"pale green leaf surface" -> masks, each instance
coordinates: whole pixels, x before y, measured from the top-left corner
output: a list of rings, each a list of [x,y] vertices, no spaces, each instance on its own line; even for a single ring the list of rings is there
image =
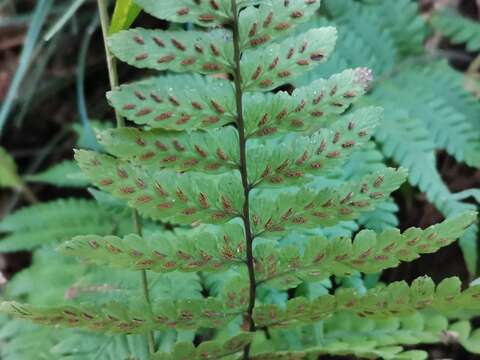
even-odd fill
[[[191,22],[201,26],[215,26],[230,22],[233,18],[230,0],[163,0],[161,3],[156,0],[136,0],[137,3],[148,13],[158,18],[174,22],[183,23]],[[241,6],[248,5],[255,1],[249,0],[241,0],[236,2]]]
[[[347,159],[369,141],[382,117],[382,109],[372,107],[358,110],[344,117],[330,126],[308,136],[281,136],[261,142],[247,148],[249,182],[266,186],[285,186],[291,184],[298,184],[312,180],[311,176],[327,175],[333,171],[338,170]]]
[[[132,128],[126,128],[112,129],[99,133],[97,137],[108,153],[141,166],[152,168],[165,168],[174,169],[181,172],[188,171],[196,171],[210,173],[219,173],[231,171],[238,168],[239,158],[238,133],[234,127],[229,126],[218,129],[202,131],[179,132],[156,130],[144,130]]]
[[[470,309],[476,312],[480,311],[480,304],[477,300],[480,296],[480,286],[471,287],[460,293],[460,280],[456,278],[446,278],[437,287],[429,277],[422,277],[416,279],[410,286],[405,282],[396,282],[368,290],[363,296],[352,289],[341,289],[333,295],[322,296],[312,301],[302,298],[296,298],[288,301],[286,307],[282,309],[277,305],[262,305],[256,307],[254,315],[257,326],[284,327],[307,322],[315,322],[326,318],[335,312],[346,311],[355,313],[364,317],[386,319],[391,316],[408,316],[422,309],[430,309],[440,313],[450,314],[455,312],[458,308]]]
[[[256,47],[284,36],[293,31],[298,25],[309,21],[319,8],[320,0],[293,0],[289,1],[279,0],[265,0],[261,2],[259,7],[248,7],[240,13],[239,21],[240,43],[241,48]]]
[[[334,48],[337,36],[335,28],[331,27],[325,27],[323,28],[313,29],[303,34],[284,40],[279,43],[271,44],[264,48],[245,51],[242,58],[241,63],[242,86],[245,91],[267,91],[286,83],[310,70],[322,62],[326,60]]]
[[[138,28],[119,32],[111,36],[108,40],[109,47],[114,55],[121,60],[138,68],[147,68],[157,70],[169,70],[177,72],[194,72],[204,74],[232,72],[233,49],[231,42],[226,42],[224,33],[221,29],[209,32],[175,30],[175,31],[153,30]]]
[[[31,250],[44,245],[54,244],[78,235],[93,233],[104,235],[111,234],[116,230],[121,232],[125,231],[124,216],[116,216],[91,200],[73,199],[63,199],[35,205],[21,209],[3,219],[0,223],[0,231],[7,234],[0,242],[0,252],[7,252],[23,250]]]
[[[343,238],[328,239],[324,237],[311,237],[300,245],[275,246],[271,244],[259,244],[254,249],[256,278],[264,286],[286,289],[294,287],[304,281],[320,281],[333,275],[340,276],[349,275],[358,271],[369,274],[380,272],[385,269],[398,266],[400,262],[416,260],[422,253],[432,253],[450,244],[462,235],[466,228],[476,220],[476,213],[466,213],[449,219],[439,224],[433,225],[424,230],[412,227],[401,233],[396,229],[388,229],[378,234],[370,230],[363,230],[356,235],[354,240]]]
[[[246,107],[244,116],[246,129],[248,134],[259,137],[287,131],[294,132],[302,131],[311,132],[330,125],[337,120],[339,115],[346,111],[350,105],[360,99],[365,92],[365,88],[360,75],[363,72],[359,69],[349,69],[325,79],[319,79],[307,86],[298,88],[290,95],[284,92],[273,94],[248,94],[245,98]]]
[[[177,343],[171,353],[157,353],[151,358],[155,360],[188,359],[197,360],[208,358],[217,359],[233,359],[230,356],[243,352],[244,347],[248,345],[252,341],[253,335],[248,333],[242,333],[228,339],[223,340],[214,340],[203,342],[200,345],[196,347],[190,342]]]
[[[70,160],[66,160],[53,166],[42,172],[26,176],[25,179],[30,182],[46,183],[52,185],[60,187],[78,187],[82,188],[88,186],[89,182],[82,173],[76,163]]]
[[[224,124],[234,122],[236,115],[235,96],[232,85],[228,81],[196,75],[183,74],[181,75],[156,77],[126,85],[122,85],[117,89],[107,93],[107,97],[114,108],[123,116],[139,125],[147,125],[153,128],[159,128],[175,130],[188,130],[198,128],[218,127]]]
[[[219,176],[208,176],[198,173],[189,173],[181,174],[168,170],[162,170],[152,171],[109,156],[87,151],[77,151],[75,157],[82,170],[93,183],[116,197],[126,200],[130,206],[139,210],[141,214],[157,220],[168,221],[181,224],[191,224],[197,221],[212,223],[223,223],[238,216],[241,211],[243,203],[243,192],[239,172],[223,174]]]
[[[193,329],[201,327],[214,328],[223,326],[241,313],[238,309],[230,310],[218,300],[213,298],[202,299],[183,300],[173,301],[161,301],[152,303],[152,310],[144,303],[136,301],[130,303],[110,302],[101,306],[92,304],[78,305],[66,305],[47,307],[36,306],[11,302],[3,302],[0,306],[0,312],[6,313],[22,319],[27,319],[36,323],[48,325],[59,325],[68,327],[85,328],[90,330],[111,333],[144,333],[150,330],[159,330],[172,328],[177,329]]]
[[[376,204],[382,202],[404,182],[407,174],[404,169],[397,170],[390,168],[386,169],[353,182],[347,183],[336,189],[328,189],[316,190],[305,188],[297,191],[283,192],[275,192],[271,190],[264,190],[252,196],[251,207],[251,219],[254,234],[265,236],[277,236],[289,230],[297,228],[310,228],[330,226],[334,225],[341,221],[356,219],[362,214],[375,208]]]
[[[60,251],[66,255],[75,256],[99,264],[113,266],[125,269],[136,270],[144,269],[159,272],[166,272],[181,271],[185,272],[204,271],[223,271],[232,267],[243,265],[245,260],[245,250],[244,246],[245,238],[243,228],[237,224],[226,224],[219,228],[208,227],[189,235],[185,234],[169,235],[163,233],[150,239],[145,239],[133,234],[121,238],[114,236],[108,236],[104,237],[96,235],[79,236],[61,245]]]
[[[469,352],[471,352],[475,354],[480,354],[480,329],[476,329],[469,338],[465,339],[460,342],[464,348],[465,347]]]

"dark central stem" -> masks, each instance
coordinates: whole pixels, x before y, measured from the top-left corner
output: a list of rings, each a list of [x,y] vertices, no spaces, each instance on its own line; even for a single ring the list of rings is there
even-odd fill
[[[255,331],[256,327],[252,316],[255,304],[256,294],[256,285],[254,268],[253,247],[253,237],[250,224],[249,199],[250,186],[248,182],[246,151],[246,140],[243,113],[243,94],[240,62],[241,56],[238,17],[238,12],[236,0],[231,0],[231,5],[233,16],[233,24],[234,60],[235,64],[234,75],[236,98],[237,122],[239,136],[240,158],[240,169],[245,200],[244,201],[242,217],[244,223],[246,236],[246,249],[250,288],[249,295],[249,303],[247,311],[247,318],[249,331]],[[246,346],[244,353],[244,360],[249,359],[250,346]]]

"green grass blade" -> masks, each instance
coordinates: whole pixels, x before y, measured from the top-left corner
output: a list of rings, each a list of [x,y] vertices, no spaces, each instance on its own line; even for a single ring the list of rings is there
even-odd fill
[[[17,97],[19,88],[23,79],[27,72],[31,62],[34,49],[38,38],[45,20],[53,4],[53,0],[39,0],[36,6],[33,18],[27,33],[25,43],[20,56],[19,64],[0,111],[0,136],[4,126]]]
[[[99,146],[90,123],[85,96],[84,82],[85,76],[86,60],[89,46],[92,36],[99,25],[99,18],[95,17],[89,25],[84,34],[81,45],[77,63],[76,80],[76,85],[77,105],[80,118],[86,136],[88,147],[94,150],[98,150]]]
[[[44,41],[49,41],[57,32],[63,28],[63,27],[71,18],[85,1],[86,0],[72,0],[71,4],[70,5],[67,9],[66,11],[55,23],[47,32],[44,37]]]
[[[119,31],[129,28],[140,13],[141,9],[138,5],[135,4],[133,0],[117,0],[116,3],[109,31],[110,34],[113,34]]]

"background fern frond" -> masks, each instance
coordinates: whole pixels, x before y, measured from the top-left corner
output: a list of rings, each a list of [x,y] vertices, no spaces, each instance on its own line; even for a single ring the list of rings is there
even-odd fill
[[[436,11],[430,19],[430,23],[434,29],[449,39],[455,44],[466,44],[466,48],[470,51],[476,51],[480,49],[480,24],[472,19],[469,19],[457,13],[453,9],[445,8],[444,9]]]
[[[72,198],[70,199],[63,199],[35,205],[21,209],[0,221],[0,232],[6,234],[0,242],[0,251],[5,252],[24,250],[30,250],[47,245],[55,245],[76,235],[93,233],[102,234],[124,233],[131,230],[131,225],[124,224],[125,216],[116,216],[107,209],[92,201]]]

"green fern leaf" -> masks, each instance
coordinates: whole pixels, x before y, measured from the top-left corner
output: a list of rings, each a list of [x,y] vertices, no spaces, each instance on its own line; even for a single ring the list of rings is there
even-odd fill
[[[309,239],[302,248],[295,246],[276,247],[270,244],[260,244],[255,247],[255,252],[257,281],[263,285],[283,289],[292,288],[304,281],[320,281],[332,275],[341,276],[349,275],[357,271],[365,273],[377,273],[384,269],[394,267],[403,261],[412,261],[416,259],[423,253],[432,253],[449,244],[462,235],[466,228],[476,220],[476,213],[466,213],[423,230],[416,228],[410,228],[402,233],[395,229],[388,229],[379,234],[369,230],[364,230],[357,234],[354,241],[344,238],[327,239],[323,237],[314,237]]]
[[[383,32],[389,33],[394,42],[399,53],[403,57],[410,57],[418,54],[422,54],[424,50],[424,43],[428,35],[428,30],[427,25],[421,14],[418,2],[411,0],[400,0],[390,3],[380,0],[370,0],[366,6],[362,6],[362,17],[367,16],[370,18],[374,18],[381,28]],[[349,8],[350,11],[354,17],[355,8]]]
[[[455,44],[466,44],[467,50],[474,52],[480,49],[480,25],[475,21],[462,16],[451,9],[446,8],[442,10],[435,12],[431,18],[430,23],[434,29],[451,40]]]
[[[368,142],[382,116],[382,110],[378,108],[365,108],[354,112],[330,126],[319,131],[309,136],[301,137],[277,137],[266,142],[253,145],[247,149],[249,183],[266,186],[284,186],[292,183],[298,185],[302,182],[313,180],[309,175],[325,175],[334,170],[338,170],[351,154],[356,151]]]
[[[430,138],[429,132],[418,119],[410,117],[410,114],[386,102],[385,107],[386,111],[389,115],[379,127],[375,136],[378,142],[382,143],[383,151],[387,157],[392,157],[396,162],[409,169],[409,182],[425,192],[429,201],[436,205],[439,210],[446,216],[452,216],[468,210],[475,210],[476,206],[460,202],[453,196],[441,177],[436,167],[434,152],[435,145]],[[478,225],[473,225],[465,233],[460,242],[469,271],[472,274],[476,272],[477,253],[476,248]]]
[[[328,354],[333,355],[344,356],[348,354],[352,354],[361,358],[379,358],[389,360],[427,360],[427,353],[419,350],[415,350],[404,352],[403,353],[400,347],[391,346],[393,347],[376,348],[370,343],[353,344],[347,343],[338,343],[334,345],[308,349],[304,350],[293,351],[263,352],[252,356],[251,360],[272,360],[295,359],[307,359],[312,357],[324,355]]]
[[[404,352],[402,347],[420,344],[431,344],[450,340],[464,342],[474,339],[474,334],[470,334],[470,325],[464,321],[452,324],[444,316],[423,312],[415,312],[412,316],[400,317],[391,317],[387,319],[381,319],[363,318],[347,312],[340,312],[316,325],[298,327],[285,330],[270,329],[270,340],[262,346],[293,352],[295,348],[300,348],[296,354],[302,353],[311,356],[324,354],[337,355],[345,355],[350,354],[363,358],[377,357],[384,359],[417,359],[416,355],[410,351]],[[258,351],[259,355],[266,356],[264,351]],[[426,359],[426,352],[421,359]]]
[[[394,282],[385,287],[380,287],[369,290],[362,296],[352,289],[341,289],[334,295],[322,296],[312,301],[302,298],[296,298],[288,301],[285,309],[281,309],[278,305],[262,305],[255,308],[255,319],[258,326],[274,327],[279,326],[284,327],[306,322],[315,322],[328,317],[333,313],[341,311],[350,311],[365,317],[377,318],[382,319],[390,316],[409,315],[420,309],[431,309],[441,313],[453,313],[457,308],[479,310],[480,306],[477,299],[480,295],[480,286],[471,287],[460,293],[460,281],[457,277],[444,279],[436,288],[431,278],[423,277],[415,280],[410,287],[404,282]]]
[[[2,345],[0,352],[2,359],[9,360],[36,360],[40,358],[55,360],[59,360],[61,358],[51,353],[51,349],[66,330],[60,329],[53,329],[33,324],[18,320],[12,320],[2,326],[0,332],[0,338]]]
[[[174,77],[170,76],[164,76],[153,78],[127,85],[123,85],[107,94],[109,101],[119,114],[140,125],[147,125],[153,128],[160,128],[172,130],[183,130],[201,128],[218,127],[224,124],[234,122],[236,114],[234,92],[230,82],[213,78],[190,75],[179,75]],[[208,92],[203,91],[208,88]]]
[[[442,64],[435,64],[432,68],[426,69],[414,67],[402,72],[401,76],[396,76],[378,86],[374,92],[381,94],[384,102],[390,102],[400,108],[408,111],[410,115],[422,121],[431,132],[429,136],[434,142],[438,149],[445,149],[459,161],[465,161],[469,166],[480,167],[480,135],[476,132],[474,126],[466,118],[461,109],[451,104],[441,92],[434,90],[441,84],[447,84],[451,82],[451,76],[447,73],[452,72]]]
[[[180,174],[166,170],[153,172],[108,156],[86,151],[77,151],[75,157],[81,168],[93,183],[116,197],[126,200],[130,206],[136,208],[143,214],[154,219],[183,224],[191,224],[197,221],[201,221],[209,223],[223,223],[239,215],[242,209],[243,193],[239,173],[227,173],[220,176],[206,178],[203,174],[195,173]]]
[[[245,126],[248,134],[259,137],[287,131],[312,131],[332,124],[348,107],[359,99],[365,92],[365,85],[362,79],[362,69],[352,69],[333,76],[328,79],[320,79],[307,86],[296,89],[291,96],[281,92],[275,95],[267,94],[255,94],[246,97]]]
[[[0,252],[10,252],[24,250],[30,250],[42,246],[56,243],[71,238],[76,235],[94,233],[106,235],[113,233],[120,226],[121,232],[125,228],[122,224],[123,216],[117,218],[94,202],[80,199],[64,199],[45,203],[38,204],[20,210],[8,216],[0,222],[0,232],[8,233],[0,242]]]
[[[238,168],[239,159],[238,138],[238,132],[232,127],[224,127],[216,130],[185,132],[167,132],[159,130],[143,130],[132,128],[126,128],[112,129],[99,134],[98,139],[107,152],[117,157],[145,167],[156,167],[159,163],[161,167],[174,169],[178,171],[198,171],[210,173],[220,173]]]
[[[30,182],[46,183],[52,185],[60,187],[85,187],[89,185],[88,181],[80,170],[77,164],[70,160],[66,160],[58,164],[57,164],[42,172],[26,176],[25,179]]]
[[[165,234],[160,235],[161,239],[143,239],[136,235],[129,235],[123,238],[112,236],[101,237],[97,235],[79,236],[61,245],[60,250],[63,254],[79,257],[98,264],[104,264],[132,270],[144,269],[159,272],[181,271],[185,272],[206,271],[223,271],[234,266],[242,265],[245,261],[244,236],[244,230],[240,225],[226,224],[221,229],[215,228],[208,228],[198,231],[195,235],[185,236],[169,236]]]
[[[160,3],[155,0],[136,0],[139,5],[148,13],[158,18],[179,23],[191,22],[201,26],[215,26],[230,22],[232,19],[231,4],[230,0],[167,0]],[[240,0],[236,3],[239,8],[255,4],[260,2],[260,0]]]
[[[267,191],[260,192],[252,200],[252,216],[251,220],[254,234],[265,236],[277,236],[287,231],[298,227],[311,228],[322,226],[332,226],[340,221],[351,220],[359,217],[361,213],[374,209],[375,205],[382,201],[402,184],[406,177],[405,170],[386,169],[375,174],[364,177],[361,181],[349,183],[337,189],[324,189],[317,191],[305,188],[299,191],[289,193],[285,192],[277,194]]]
[[[45,307],[9,302],[3,302],[0,306],[0,311],[22,319],[27,319],[36,323],[48,325],[61,325],[67,327],[84,328],[94,331],[114,333],[144,333],[150,330],[159,330],[172,328],[179,329],[193,329],[202,327],[211,328],[221,327],[243,312],[238,309],[230,309],[216,299],[211,298],[203,300],[162,301],[152,304],[152,310],[145,304],[137,301],[128,304],[116,302],[111,302],[102,306],[92,304],[75,306],[69,305]]]
[[[241,61],[242,86],[245,91],[267,91],[284,84],[312,69],[320,63],[328,58],[334,47],[337,37],[335,28],[331,27],[324,27],[326,28],[313,29],[294,38],[288,38],[278,43],[270,45],[265,48],[245,51]]]
[[[52,356],[57,356],[61,360],[78,360],[90,358],[101,360],[128,359],[143,360],[149,360],[150,356],[147,350],[148,345],[145,337],[141,335],[101,335],[103,334],[67,329],[62,329],[69,334],[63,337],[51,350]],[[155,339],[158,344],[162,345],[165,336],[156,334]]]
[[[193,72],[204,74],[212,74],[232,71],[233,48],[230,42],[225,41],[223,31],[213,31],[208,33],[197,31],[173,31],[151,30],[138,28],[119,32],[111,36],[108,41],[111,50],[115,56],[133,66],[158,70],[169,70],[177,72]]]
[[[386,16],[379,12],[366,11],[365,6],[360,3],[342,0],[328,0],[324,2],[326,12],[333,14],[333,21],[327,21],[320,17],[309,23],[308,28],[314,28],[319,26],[334,25],[338,31],[338,39],[335,51],[330,59],[324,66],[316,68],[305,76],[296,80],[295,85],[305,85],[319,78],[351,68],[366,66],[372,70],[376,77],[388,74],[394,69],[399,59],[399,55],[395,38],[391,32],[383,28],[380,18]],[[331,8],[338,6],[345,8],[339,12]]]
[[[268,0],[260,3],[260,7],[249,7],[240,13],[239,20],[240,44],[241,48],[257,47],[266,43],[284,36],[295,29],[299,24],[307,22],[315,13],[319,8],[320,0],[295,0],[286,2],[283,0]]]
[[[242,333],[229,339],[208,341],[202,343],[196,348],[191,342],[181,342],[176,344],[172,351],[168,353],[158,354],[158,353],[153,356],[153,360],[185,359],[203,359],[207,358],[218,359],[228,358],[238,353],[243,351],[244,347],[248,345],[252,340],[253,336],[247,333]]]

